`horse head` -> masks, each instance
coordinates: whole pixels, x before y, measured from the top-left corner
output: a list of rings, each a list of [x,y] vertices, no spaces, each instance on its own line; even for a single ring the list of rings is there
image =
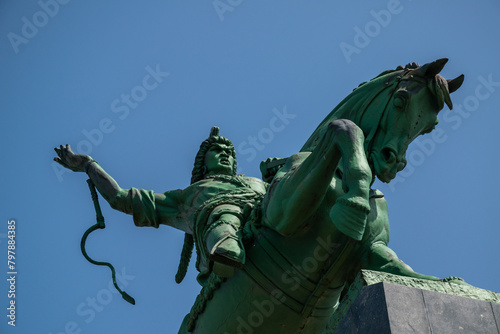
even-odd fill
[[[325,119],[316,130],[303,147],[301,151],[312,151],[324,132],[327,124],[336,119],[349,119],[359,126],[365,136],[365,152],[373,173],[383,182],[388,182],[395,178],[397,172],[401,171],[406,165],[406,152],[409,144],[418,136],[432,131],[438,122],[437,113],[446,105],[452,110],[450,94],[460,87],[464,79],[463,75],[448,81],[438,74],[442,70],[448,59],[444,58],[421,66],[415,63],[410,63],[404,67],[400,66],[394,70],[385,71],[370,81],[362,84],[343,100]]]
[[[395,178],[397,172],[401,171],[406,165],[406,152],[409,145],[417,136],[431,132],[438,123],[438,114],[445,104],[452,110],[450,93],[459,88],[463,81],[463,75],[449,81],[445,80],[439,73],[447,62],[445,58],[420,66],[414,63],[396,71],[396,73],[383,75],[380,79],[385,79],[390,76],[394,83],[386,82],[386,86],[392,86],[389,91],[390,95],[382,114],[372,113],[370,108],[381,109],[379,104],[371,104],[360,121],[360,129],[369,130],[370,135],[365,144],[367,156],[375,175],[383,182],[388,182]],[[377,123],[376,129],[372,128]]]

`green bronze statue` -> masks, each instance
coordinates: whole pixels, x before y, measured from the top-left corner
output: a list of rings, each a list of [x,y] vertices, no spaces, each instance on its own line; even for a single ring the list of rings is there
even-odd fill
[[[444,279],[416,273],[388,247],[389,229],[387,204],[381,192],[371,188],[375,178],[388,183],[406,166],[405,154],[409,144],[417,137],[433,130],[438,122],[437,113],[446,105],[452,109],[450,94],[461,86],[464,76],[449,81],[438,75],[448,59],[440,59],[421,66],[415,63],[384,72],[354,90],[321,123],[299,152],[285,159],[269,159],[261,164],[264,180],[236,175],[236,161],[233,145],[214,129],[197,154],[191,185],[185,189],[158,194],[135,188],[124,190],[90,157],[72,153],[69,145],[58,148],[55,160],[74,171],[85,171],[103,196],[113,208],[133,215],[135,224],[141,226],[169,225],[185,232],[186,236],[177,281],[182,281],[194,244],[197,250],[197,267],[202,290],[180,328],[179,333],[214,334],[252,333],[321,334],[336,309],[342,292],[362,268],[428,280],[465,284],[463,280],[452,277]]]
[[[183,190],[168,191],[161,194],[134,188],[127,190],[120,188],[117,182],[102,169],[90,156],[74,154],[69,145],[56,148],[58,156],[55,160],[65,167],[78,172],[86,172],[94,185],[114,209],[133,215],[136,226],[150,226],[157,227],[161,224],[169,225],[187,233],[178,274],[175,279],[180,283],[185,275],[194,244],[196,244],[198,257],[196,266],[200,273],[198,280],[202,286],[211,271],[221,277],[231,277],[236,269],[242,268],[245,262],[245,253],[242,241],[242,222],[246,221],[256,199],[261,198],[265,193],[267,184],[260,179],[236,175],[236,153],[230,140],[219,135],[219,129],[215,127],[211,130],[209,138],[202,143],[196,156],[190,186]]]

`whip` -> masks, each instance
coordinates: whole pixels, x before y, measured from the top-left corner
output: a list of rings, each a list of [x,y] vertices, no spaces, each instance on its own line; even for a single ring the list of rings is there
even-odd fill
[[[135,306],[135,300],[129,295],[124,291],[120,289],[116,281],[116,273],[114,268],[109,262],[104,262],[96,261],[89,257],[86,251],[85,246],[86,241],[89,234],[94,231],[98,229],[104,229],[105,227],[104,218],[102,214],[98,199],[98,196],[94,185],[90,178],[87,181],[90,190],[96,213],[96,219],[97,223],[88,228],[82,237],[81,242],[81,250],[84,257],[91,263],[97,265],[101,265],[108,266],[111,270],[113,283],[115,287],[125,300]]]

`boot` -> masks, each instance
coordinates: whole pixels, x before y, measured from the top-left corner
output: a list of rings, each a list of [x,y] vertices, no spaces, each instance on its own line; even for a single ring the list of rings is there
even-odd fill
[[[236,269],[240,269],[243,268],[245,261],[245,251],[240,236],[240,232],[235,229],[232,225],[222,223],[212,229],[207,235],[206,242],[210,260],[213,261],[213,272],[217,275],[223,277],[230,277],[234,275]]]

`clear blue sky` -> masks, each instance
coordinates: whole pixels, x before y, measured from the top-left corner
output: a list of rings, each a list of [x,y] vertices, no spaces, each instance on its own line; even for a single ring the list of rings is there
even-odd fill
[[[54,146],[68,143],[83,153],[90,153],[125,189],[132,186],[161,192],[188,186],[195,153],[201,141],[206,138],[212,125],[221,127],[221,134],[230,138],[238,150],[239,172],[259,177],[258,162],[270,156],[284,157],[297,152],[321,120],[356,86],[385,70],[411,62],[425,63],[444,57],[451,59],[441,74],[449,79],[464,73],[466,78],[461,90],[452,94],[455,110],[442,110],[439,139],[428,134],[410,148],[408,168],[393,185],[375,184],[386,195],[389,205],[392,234],[390,245],[416,271],[441,277],[457,275],[476,286],[500,292],[499,221],[500,155],[498,134],[500,95],[500,3],[496,1],[306,1],[218,1],[219,13],[211,1],[114,1],[1,1],[0,5],[0,96],[2,100],[0,142],[2,147],[0,250],[0,333],[44,334],[75,333],[175,333],[199,291],[193,266],[182,284],[173,282],[184,235],[166,226],[159,229],[135,228],[131,217],[114,211],[100,199],[108,228],[91,235],[87,247],[92,257],[112,262],[125,276],[126,289],[138,302],[131,307],[109,288],[110,270],[89,264],[80,253],[79,242],[85,229],[96,221],[85,175],[53,169]],[[7,325],[7,220],[16,218],[17,234],[16,328]]]

